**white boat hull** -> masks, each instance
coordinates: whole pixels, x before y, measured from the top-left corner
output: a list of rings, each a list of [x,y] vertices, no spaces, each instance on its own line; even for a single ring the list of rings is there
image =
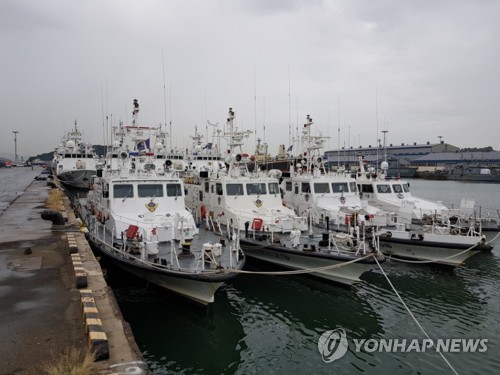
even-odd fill
[[[167,289],[183,296],[203,305],[205,305],[214,302],[214,295],[223,282],[213,282],[199,281],[187,278],[175,277],[170,277],[164,274],[155,274],[148,270],[144,270],[126,265],[126,264],[115,262],[117,266],[132,274],[155,284],[163,288]]]
[[[468,258],[482,251],[491,251],[492,247],[487,244],[478,244],[482,239],[478,237],[461,236],[459,235],[452,236],[429,234],[424,234],[425,239],[410,239],[408,232],[399,233],[395,231],[391,233],[391,237],[380,236],[380,250],[384,255],[405,258],[415,260],[434,262],[438,264],[453,266],[459,266]],[[472,250],[466,251],[468,249]]]
[[[415,260],[430,261],[443,265],[454,266],[460,266],[465,260],[479,252],[473,250],[460,254],[465,249],[457,249],[433,247],[426,247],[409,245],[405,245],[389,243],[381,243],[381,250],[384,255],[388,256],[392,256]],[[447,258],[444,261],[443,258]]]
[[[342,260],[335,260],[330,258],[326,258],[311,256],[311,253],[298,251],[296,253],[292,252],[283,252],[271,247],[256,246],[255,244],[247,245],[241,240],[241,245],[247,257],[251,257],[259,260],[268,262],[286,268],[294,270],[300,270],[311,269],[345,263],[350,259]],[[332,268],[309,273],[306,274],[347,285],[352,285],[361,281],[360,276],[374,267],[374,263],[367,263],[357,262],[338,268]]]

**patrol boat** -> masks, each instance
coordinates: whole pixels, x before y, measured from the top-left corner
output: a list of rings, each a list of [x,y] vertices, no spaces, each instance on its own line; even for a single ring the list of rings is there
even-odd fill
[[[200,222],[204,222],[216,232],[223,233],[230,227],[239,230],[241,246],[247,256],[268,262],[289,269],[303,271],[322,278],[349,285],[359,281],[362,274],[372,268],[375,262],[374,256],[383,261],[383,255],[374,249],[377,243],[365,241],[362,233],[316,233],[308,224],[307,217],[297,216],[292,208],[283,205],[279,184],[280,170],[271,170],[266,172],[256,169],[251,172],[247,169],[252,156],[243,152],[242,147],[250,132],[237,130],[234,125],[235,112],[229,108],[224,136],[228,143],[228,150],[226,159],[227,171],[220,170],[217,163],[212,164],[209,170],[198,170],[185,179],[187,194],[186,200],[189,207]]]
[[[216,234],[205,229],[202,222],[199,227],[185,204],[184,183],[170,166],[159,168],[155,165],[153,155],[130,155],[130,151],[124,149],[119,152],[120,158],[109,164],[92,179],[92,187],[87,196],[79,200],[79,213],[87,229],[87,236],[91,244],[101,253],[119,267],[148,281],[170,290],[204,305],[213,302],[216,291],[226,282],[234,278],[243,267],[245,262],[245,257],[240,247],[237,232],[231,228],[227,231],[228,235]],[[138,112],[134,111],[134,123],[137,119]]]

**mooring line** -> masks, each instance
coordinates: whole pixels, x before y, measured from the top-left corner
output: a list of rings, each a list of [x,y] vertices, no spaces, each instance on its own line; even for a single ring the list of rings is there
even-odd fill
[[[374,258],[379,268],[392,289],[395,293],[399,300],[417,325],[427,338],[435,347],[434,342],[430,337],[422,326],[408,307],[399,294],[390,280],[378,261],[376,257]],[[459,375],[455,368],[451,364],[441,352],[436,350],[437,353],[439,354],[455,375]]]
[[[284,275],[292,275],[301,274],[312,273],[320,271],[332,269],[339,268],[355,263],[373,256],[376,260],[376,256],[373,252],[362,257],[349,261],[338,264],[336,264],[314,268],[298,270],[288,271],[271,271],[267,272],[263,271],[251,271],[231,269],[224,269],[224,272],[235,273],[247,274],[262,275],[273,275],[277,276]]]
[[[474,249],[474,248],[480,244],[477,243],[471,247],[466,249],[463,251],[456,254],[454,254],[450,256],[438,259],[432,260],[408,260],[396,258],[389,258],[392,260],[399,262],[407,263],[418,264],[437,263],[442,261],[445,260],[456,257]]]

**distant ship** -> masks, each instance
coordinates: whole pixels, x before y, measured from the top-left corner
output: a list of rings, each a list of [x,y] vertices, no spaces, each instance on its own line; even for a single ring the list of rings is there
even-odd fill
[[[91,176],[96,175],[96,166],[98,158],[90,144],[82,143],[82,133],[78,130],[76,121],[74,122],[75,127],[67,134],[66,138],[55,151],[52,163],[53,173],[66,187],[80,189],[90,189]]]
[[[448,180],[466,181],[489,182],[500,182],[500,170],[496,168],[485,167],[479,166],[473,166],[456,165],[445,175]]]

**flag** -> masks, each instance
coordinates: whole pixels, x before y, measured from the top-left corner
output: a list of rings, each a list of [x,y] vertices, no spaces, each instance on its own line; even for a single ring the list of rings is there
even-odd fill
[[[287,148],[287,152],[288,152],[292,151],[293,145],[290,145],[288,149]]]
[[[213,143],[208,143],[202,148],[205,149],[211,150],[212,148]]]
[[[150,139],[146,139],[148,140],[138,142],[136,147],[139,151],[143,151],[149,149],[150,147]]]

